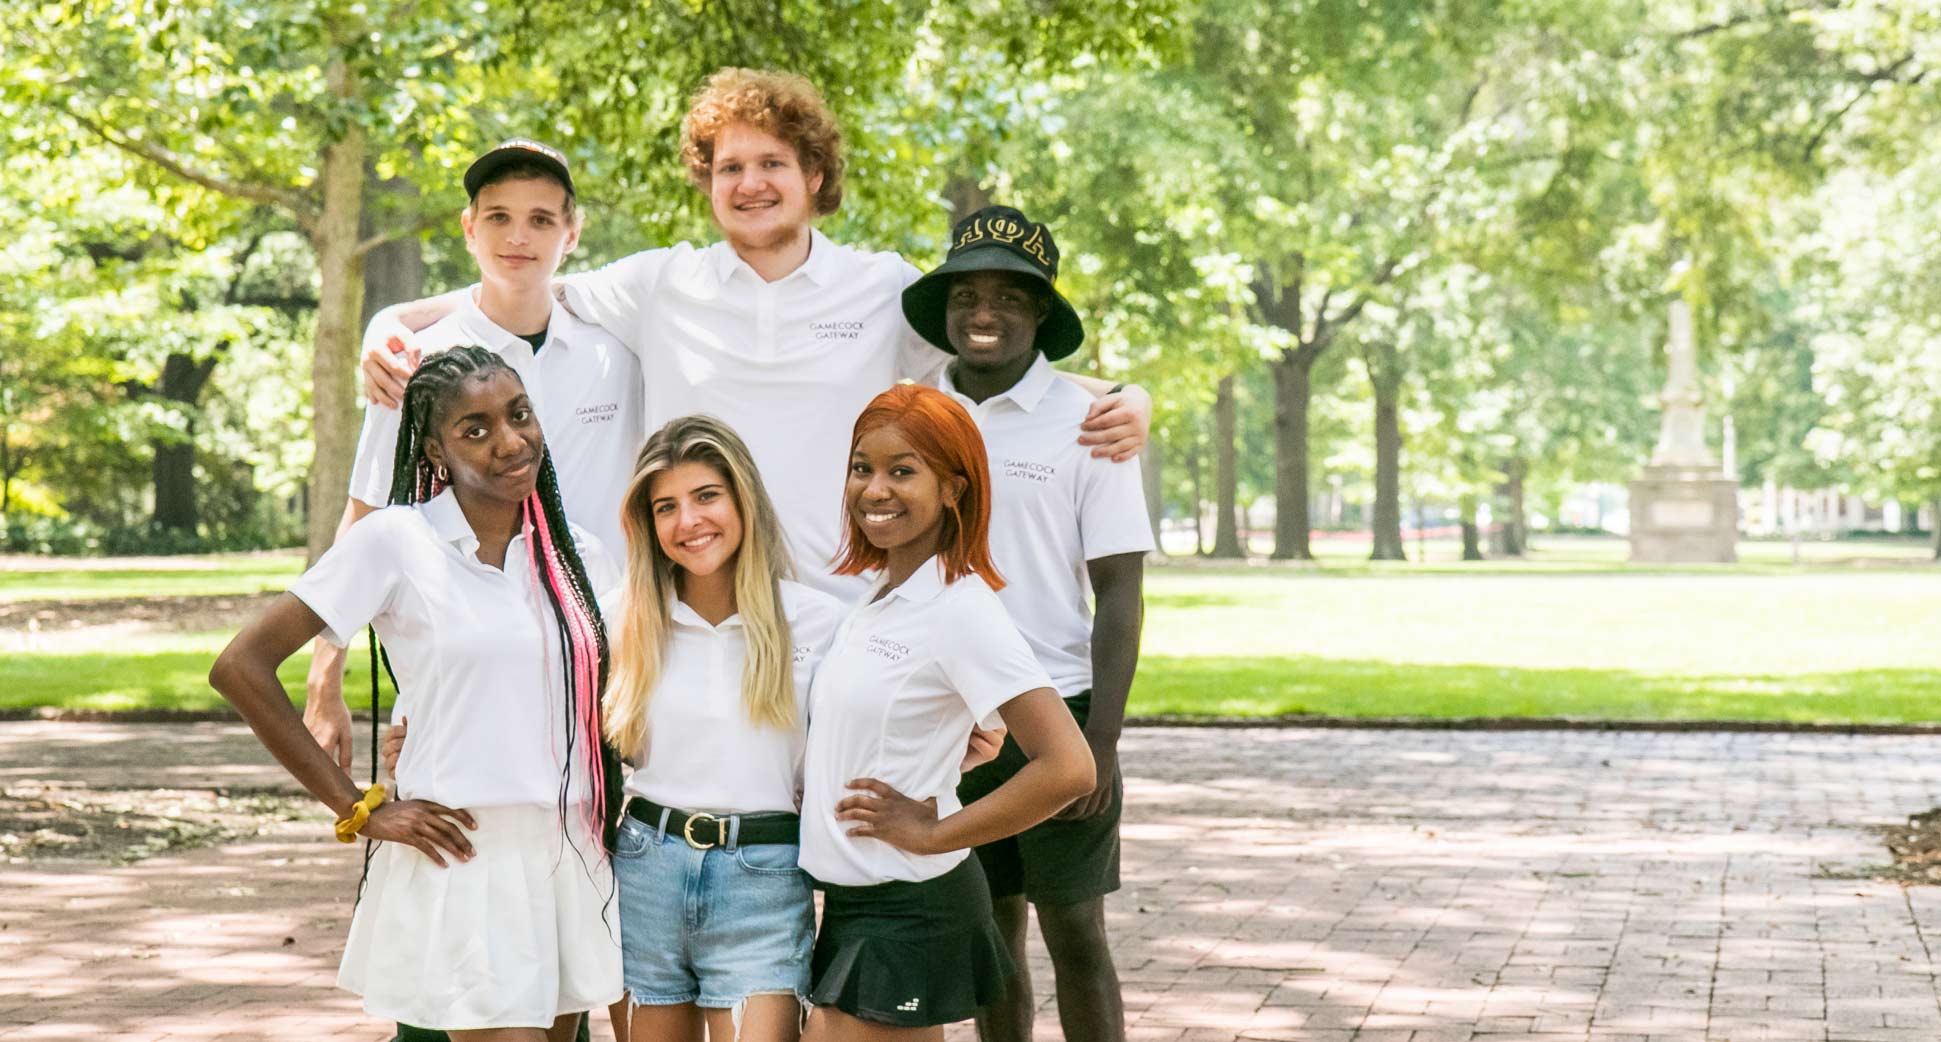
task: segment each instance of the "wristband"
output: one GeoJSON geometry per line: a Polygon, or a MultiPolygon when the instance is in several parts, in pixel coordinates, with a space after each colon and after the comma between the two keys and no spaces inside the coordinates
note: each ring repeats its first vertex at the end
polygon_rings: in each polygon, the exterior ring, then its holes
{"type": "Polygon", "coordinates": [[[352,806],[350,815],[336,822],[335,831],[337,839],[344,843],[351,843],[367,822],[372,811],[384,802],[386,797],[386,788],[380,784],[374,784],[365,790],[362,798],[352,806]]]}
{"type": "Polygon", "coordinates": [[[1107,393],[1108,395],[1119,393],[1124,390],[1127,384],[1123,382],[1119,382],[1114,384],[1107,393]]]}

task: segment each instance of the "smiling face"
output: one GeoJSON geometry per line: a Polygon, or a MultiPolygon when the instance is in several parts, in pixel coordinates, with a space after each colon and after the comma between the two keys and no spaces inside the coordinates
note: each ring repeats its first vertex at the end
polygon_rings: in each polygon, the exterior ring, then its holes
{"type": "Polygon", "coordinates": [[[862,435],[852,451],[845,491],[845,507],[872,545],[890,554],[893,570],[900,559],[916,564],[936,551],[942,531],[944,510],[956,503],[966,486],[963,477],[944,475],[933,469],[893,424],[862,435]]]}
{"type": "Polygon", "coordinates": [[[541,428],[519,377],[508,369],[494,369],[464,380],[434,414],[424,452],[433,465],[447,467],[455,494],[465,497],[479,497],[515,505],[524,501],[535,490],[545,449],[541,428]]]}
{"type": "Polygon", "coordinates": [[[551,178],[539,177],[501,181],[484,186],[460,217],[467,247],[477,261],[483,280],[521,288],[544,287],[552,278],[564,256],[578,244],[578,228],[563,185],[551,178]]]}
{"type": "Polygon", "coordinates": [[[1044,298],[1029,276],[1009,271],[975,271],[953,277],[946,295],[945,332],[950,344],[966,365],[984,372],[1027,368],[1033,355],[1037,328],[1046,313],[1044,298]]]}
{"type": "Polygon", "coordinates": [[[694,576],[708,576],[732,564],[742,544],[743,522],[727,477],[711,465],[687,461],[655,474],[650,480],[648,495],[657,540],[662,550],[675,566],[694,576]]]}
{"type": "Polygon", "coordinates": [[[806,234],[814,213],[814,194],[821,185],[821,175],[806,175],[795,147],[780,138],[745,123],[733,123],[723,128],[715,138],[709,178],[709,195],[713,216],[731,246],[739,250],[772,250],[806,234]]]}

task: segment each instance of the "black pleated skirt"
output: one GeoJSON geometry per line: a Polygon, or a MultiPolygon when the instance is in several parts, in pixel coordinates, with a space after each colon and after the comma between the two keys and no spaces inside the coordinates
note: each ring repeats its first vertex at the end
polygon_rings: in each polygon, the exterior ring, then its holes
{"type": "Polygon", "coordinates": [[[823,914],[812,956],[812,1001],[864,1020],[905,1027],[942,1025],[971,1018],[980,1006],[996,998],[1013,969],[992,915],[990,897],[978,859],[970,856],[943,876],[920,882],[893,881],[862,888],[817,884],[824,892],[823,914]]]}

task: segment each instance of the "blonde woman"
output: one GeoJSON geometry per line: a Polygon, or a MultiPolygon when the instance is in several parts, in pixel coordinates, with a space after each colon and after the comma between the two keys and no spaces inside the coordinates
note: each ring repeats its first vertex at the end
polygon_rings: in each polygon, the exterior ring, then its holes
{"type": "Polygon", "coordinates": [[[671,422],[646,441],[622,505],[629,573],[619,603],[609,606],[614,664],[603,710],[613,746],[634,763],[613,859],[619,897],[626,997],[612,1009],[617,1039],[698,1041],[794,1042],[808,993],[813,924],[811,881],[797,866],[800,798],[808,684],[843,612],[836,599],[790,580],[789,555],[772,505],[743,441],[720,419],[691,415],[671,422]]]}

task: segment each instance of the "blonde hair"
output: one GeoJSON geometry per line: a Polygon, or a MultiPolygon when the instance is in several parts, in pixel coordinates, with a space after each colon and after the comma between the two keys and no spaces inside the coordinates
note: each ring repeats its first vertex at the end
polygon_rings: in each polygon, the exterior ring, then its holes
{"type": "Polygon", "coordinates": [[[633,756],[645,747],[648,704],[664,670],[678,570],[659,542],[652,512],[652,483],[657,476],[688,462],[713,468],[727,484],[742,521],[742,541],[727,567],[735,568],[734,595],[747,646],[740,679],[744,709],[751,723],[787,730],[797,723],[793,671],[793,647],[778,582],[794,576],[777,516],[746,445],[727,424],[709,415],[691,415],[670,421],[643,444],[621,508],[628,562],[625,600],[611,626],[612,668],[602,711],[609,739],[623,755],[633,756]]]}
{"type": "Polygon", "coordinates": [[[814,213],[823,217],[839,210],[843,197],[844,162],[840,130],[824,99],[806,78],[788,73],[730,67],[716,71],[695,94],[682,125],[682,157],[694,184],[706,193],[711,187],[715,139],[725,127],[735,123],[748,124],[793,146],[807,178],[820,174],[823,180],[814,194],[814,213]]]}

